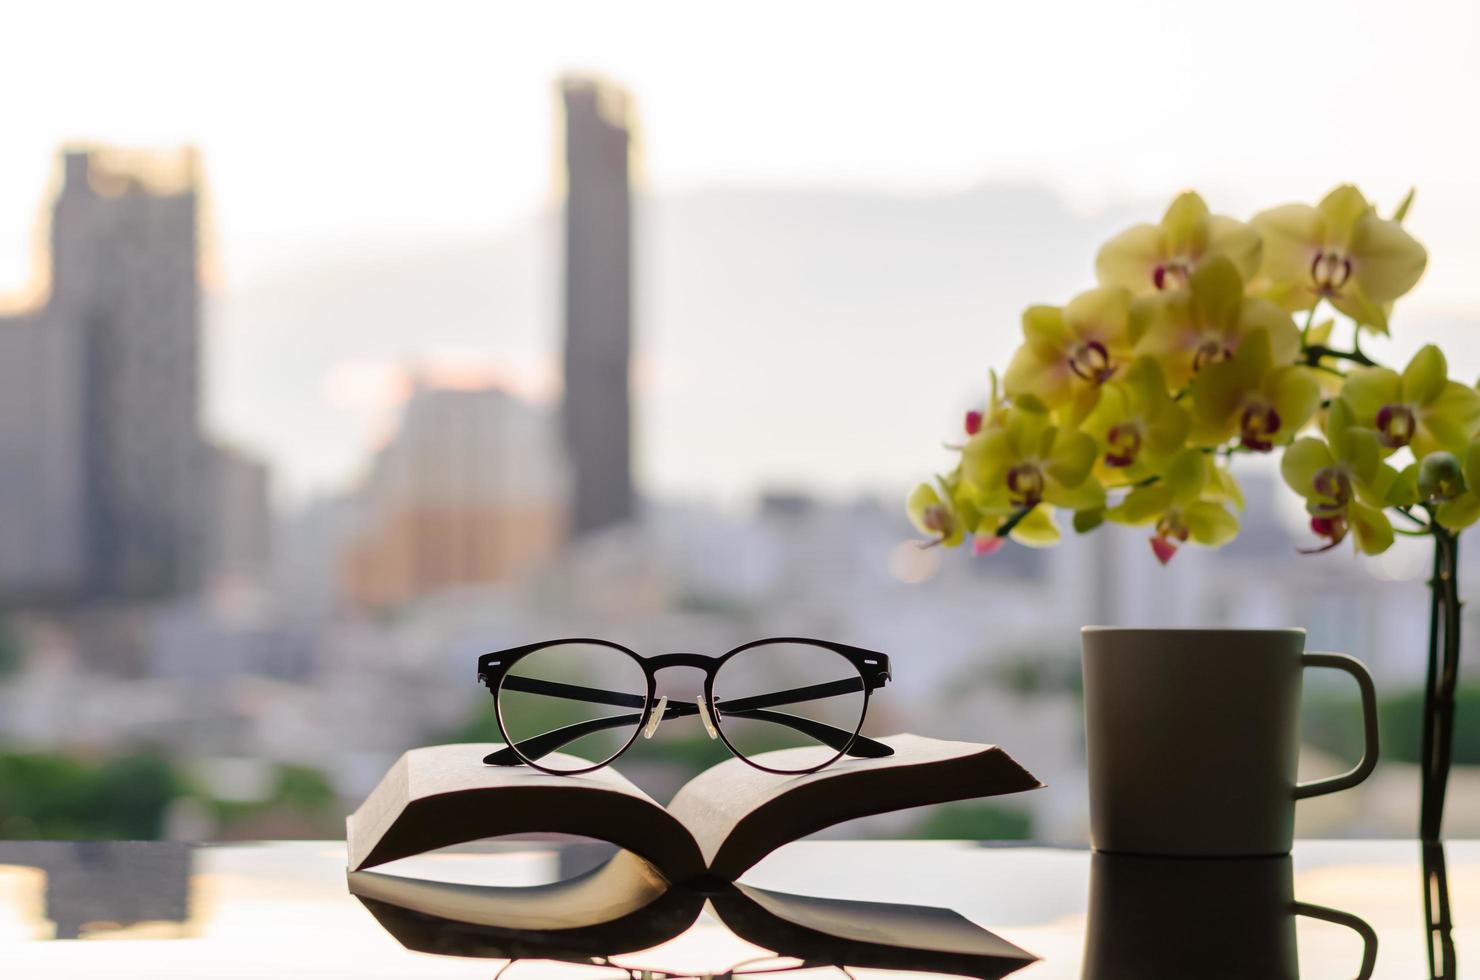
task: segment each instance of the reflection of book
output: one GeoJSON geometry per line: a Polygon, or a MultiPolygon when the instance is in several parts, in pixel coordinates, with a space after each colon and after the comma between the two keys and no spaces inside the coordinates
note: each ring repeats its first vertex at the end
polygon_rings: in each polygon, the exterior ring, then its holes
{"type": "Polygon", "coordinates": [[[986,978],[1005,977],[1037,958],[947,909],[800,897],[730,883],[709,891],[667,886],[638,858],[622,853],[602,867],[580,878],[543,886],[516,888],[438,883],[366,871],[350,872],[349,888],[391,934],[407,948],[421,952],[505,959],[533,958],[584,961],[650,948],[678,936],[696,921],[707,899],[722,922],[744,941],[807,964],[920,971],[986,978]]]}
{"type": "MultiPolygon", "coordinates": [[[[435,746],[406,752],[348,821],[349,868],[356,871],[444,846],[489,837],[521,833],[565,833],[606,840],[641,858],[665,882],[731,881],[779,846],[846,820],[925,805],[1011,793],[1040,787],[1040,782],[997,747],[900,735],[881,740],[895,750],[888,758],[842,760],[821,771],[803,775],[778,775],[757,770],[738,758],[720,763],[687,782],[665,809],[610,767],[579,776],[550,775],[527,767],[486,767],[480,760],[497,746],[471,744],[435,746]]],[[[797,750],[783,750],[758,757],[763,762],[797,750]]]]}

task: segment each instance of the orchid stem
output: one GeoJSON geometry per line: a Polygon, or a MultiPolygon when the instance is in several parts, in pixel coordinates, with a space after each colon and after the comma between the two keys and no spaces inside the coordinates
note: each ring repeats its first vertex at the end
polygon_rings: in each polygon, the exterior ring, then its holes
{"type": "Polygon", "coordinates": [[[1421,519],[1414,515],[1408,507],[1396,507],[1395,510],[1410,521],[1420,527],[1427,529],[1431,526],[1428,522],[1421,519]]]}
{"type": "Polygon", "coordinates": [[[996,529],[995,536],[1000,537],[1007,537],[1011,532],[1034,508],[1030,506],[1022,508],[1014,513],[1000,526],[996,529]]]}
{"type": "Polygon", "coordinates": [[[1330,348],[1322,345],[1306,346],[1304,350],[1307,366],[1317,367],[1321,358],[1328,357],[1349,361],[1365,366],[1377,366],[1375,362],[1360,350],[1346,351],[1330,348]]]}
{"type": "Polygon", "coordinates": [[[1319,298],[1312,306],[1308,312],[1307,318],[1301,332],[1301,346],[1303,350],[1307,345],[1308,335],[1312,328],[1314,321],[1316,312],[1320,305],[1319,298]]]}
{"type": "Polygon", "coordinates": [[[1429,656],[1425,693],[1424,726],[1421,765],[1423,785],[1419,838],[1424,841],[1440,840],[1446,791],[1452,759],[1455,695],[1459,656],[1461,615],[1458,585],[1458,535],[1437,526],[1434,531],[1435,554],[1433,576],[1430,581],[1431,601],[1429,656]]]}

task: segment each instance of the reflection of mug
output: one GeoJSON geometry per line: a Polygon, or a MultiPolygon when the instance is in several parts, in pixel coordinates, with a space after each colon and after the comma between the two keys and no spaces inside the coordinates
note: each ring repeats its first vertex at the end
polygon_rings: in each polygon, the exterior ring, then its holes
{"type": "Polygon", "coordinates": [[[1093,856],[1083,978],[1087,980],[1159,980],[1163,978],[1260,978],[1264,980],[1294,980],[1299,976],[1295,915],[1304,915],[1344,925],[1361,934],[1365,947],[1358,980],[1372,976],[1378,940],[1371,926],[1352,914],[1294,901],[1291,858],[1276,857],[1217,860],[1139,857],[1099,853],[1093,856]]]}
{"type": "Polygon", "coordinates": [[[1360,662],[1340,654],[1303,653],[1305,630],[1169,630],[1086,627],[1082,632],[1084,687],[1092,841],[1097,850],[1158,855],[1243,856],[1288,854],[1292,846],[1295,800],[1353,787],[1371,774],[1378,752],[1375,694],[1370,676],[1360,662]],[[1360,763],[1345,774],[1296,786],[1303,667],[1332,667],[1352,673],[1361,688],[1366,744],[1360,763]]]}

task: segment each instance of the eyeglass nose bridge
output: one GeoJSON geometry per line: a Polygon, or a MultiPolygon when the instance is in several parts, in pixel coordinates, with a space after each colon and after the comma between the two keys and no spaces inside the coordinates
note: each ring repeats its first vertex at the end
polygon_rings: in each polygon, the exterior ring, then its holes
{"type": "Polygon", "coordinates": [[[715,658],[698,653],[688,652],[674,652],[653,657],[647,660],[648,668],[654,672],[673,666],[684,666],[696,668],[707,672],[711,670],[715,663],[715,658]]]}

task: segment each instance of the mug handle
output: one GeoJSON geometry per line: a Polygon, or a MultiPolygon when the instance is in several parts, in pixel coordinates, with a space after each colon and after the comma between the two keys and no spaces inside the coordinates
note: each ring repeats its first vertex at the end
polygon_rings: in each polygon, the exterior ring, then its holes
{"type": "Polygon", "coordinates": [[[1363,754],[1357,765],[1348,772],[1298,785],[1294,788],[1294,796],[1297,800],[1344,790],[1363,782],[1374,770],[1379,755],[1379,739],[1375,689],[1371,676],[1361,662],[1349,656],[1337,653],[1311,652],[1302,654],[1302,667],[1327,667],[1347,671],[1357,680],[1361,694],[1365,741],[1363,754]]]}
{"type": "Polygon", "coordinates": [[[1296,901],[1293,905],[1294,913],[1344,926],[1358,933],[1362,939],[1364,948],[1362,961],[1357,980],[1368,980],[1372,975],[1378,950],[1378,938],[1372,926],[1364,920],[1353,914],[1321,906],[1296,901]]]}

